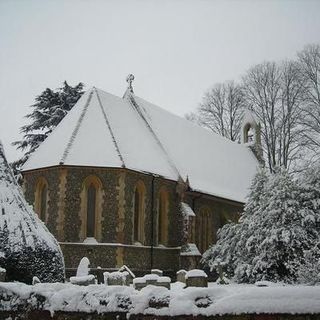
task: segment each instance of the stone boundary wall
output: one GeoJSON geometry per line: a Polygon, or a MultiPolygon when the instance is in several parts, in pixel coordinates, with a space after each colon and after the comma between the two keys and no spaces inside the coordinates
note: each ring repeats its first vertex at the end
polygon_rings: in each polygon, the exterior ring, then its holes
{"type": "Polygon", "coordinates": [[[245,314],[237,315],[205,316],[182,315],[176,316],[166,316],[146,315],[140,314],[127,316],[127,314],[123,312],[105,313],[98,314],[96,313],[72,312],[56,312],[51,315],[49,311],[40,311],[34,310],[30,311],[26,310],[16,311],[8,312],[0,311],[0,319],[30,320],[76,320],[80,319],[85,320],[123,320],[127,319],[132,320],[201,320],[320,320],[320,314],[294,314],[296,315],[288,314],[245,314]]]}

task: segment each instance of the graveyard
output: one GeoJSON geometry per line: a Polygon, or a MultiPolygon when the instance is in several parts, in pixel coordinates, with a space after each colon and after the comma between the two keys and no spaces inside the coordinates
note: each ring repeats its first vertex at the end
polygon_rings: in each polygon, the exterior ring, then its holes
{"type": "Polygon", "coordinates": [[[104,272],[102,282],[98,283],[96,277],[87,273],[88,269],[80,263],[76,276],[64,283],[41,283],[34,280],[32,285],[15,282],[0,282],[0,319],[7,319],[217,319],[320,319],[320,286],[298,286],[278,284],[267,282],[258,282],[253,285],[245,285],[233,284],[223,285],[207,281],[207,275],[201,270],[194,269],[189,271],[181,270],[177,272],[177,281],[171,282],[170,278],[162,275],[161,270],[156,269],[142,277],[135,277],[125,265],[120,271],[110,272],[104,272]]]}

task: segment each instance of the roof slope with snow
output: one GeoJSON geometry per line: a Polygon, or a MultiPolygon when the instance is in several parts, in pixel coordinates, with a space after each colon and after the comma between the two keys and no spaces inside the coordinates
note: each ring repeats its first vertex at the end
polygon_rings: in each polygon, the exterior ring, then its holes
{"type": "Polygon", "coordinates": [[[236,201],[244,202],[251,180],[257,169],[258,163],[252,152],[246,147],[213,133],[144,100],[127,91],[123,99],[98,89],[94,88],[85,93],[57,127],[31,156],[24,166],[23,171],[31,170],[59,165],[92,166],[97,167],[123,167],[138,171],[155,174],[174,180],[189,178],[190,186],[193,190],[236,201]]]}

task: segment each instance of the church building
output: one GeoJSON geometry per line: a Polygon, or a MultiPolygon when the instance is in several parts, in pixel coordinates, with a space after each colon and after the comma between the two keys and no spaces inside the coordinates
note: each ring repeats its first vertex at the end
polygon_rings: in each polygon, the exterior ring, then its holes
{"type": "Polygon", "coordinates": [[[25,197],[60,243],[64,256],[67,271],[73,272],[82,257],[87,256],[91,263],[91,268],[114,269],[126,265],[136,273],[156,268],[172,273],[182,268],[195,268],[205,250],[216,241],[216,232],[224,223],[237,220],[242,210],[251,181],[257,169],[261,155],[259,128],[251,117],[245,117],[242,129],[242,144],[235,143],[155,105],[135,95],[132,86],[133,75],[127,78],[128,88],[122,98],[96,88],[88,90],[48,137],[31,156],[23,168],[25,197]]]}

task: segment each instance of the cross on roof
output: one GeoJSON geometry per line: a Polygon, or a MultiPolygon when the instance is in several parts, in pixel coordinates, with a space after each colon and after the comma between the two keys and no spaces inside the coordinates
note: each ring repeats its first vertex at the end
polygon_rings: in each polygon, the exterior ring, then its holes
{"type": "Polygon", "coordinates": [[[135,78],[133,74],[129,74],[126,79],[126,80],[128,83],[128,90],[133,93],[133,90],[132,83],[134,79],[135,78]]]}

